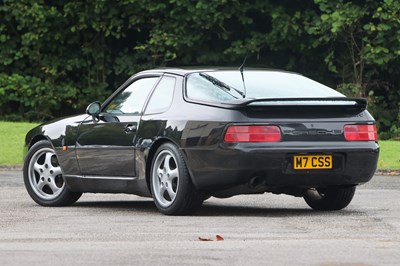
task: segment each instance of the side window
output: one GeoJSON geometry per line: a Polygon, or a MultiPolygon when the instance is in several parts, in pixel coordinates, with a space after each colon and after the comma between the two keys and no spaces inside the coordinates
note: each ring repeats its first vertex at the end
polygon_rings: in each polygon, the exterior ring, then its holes
{"type": "Polygon", "coordinates": [[[122,91],[108,104],[103,111],[107,113],[114,114],[140,114],[142,110],[144,104],[151,90],[159,78],[160,77],[151,77],[149,78],[143,78],[135,81],[130,85],[122,91]]]}
{"type": "Polygon", "coordinates": [[[168,109],[172,102],[174,91],[176,79],[174,77],[164,76],[157,86],[152,95],[146,109],[145,114],[149,114],[160,113],[165,111],[168,109]]]}

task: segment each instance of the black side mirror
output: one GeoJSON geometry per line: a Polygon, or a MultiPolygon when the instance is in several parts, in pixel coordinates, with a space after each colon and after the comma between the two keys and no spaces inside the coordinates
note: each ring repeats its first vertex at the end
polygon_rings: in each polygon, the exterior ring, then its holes
{"type": "Polygon", "coordinates": [[[94,120],[98,120],[98,117],[100,113],[101,106],[100,102],[96,101],[88,105],[87,109],[86,107],[86,112],[87,114],[92,116],[94,120]]]}

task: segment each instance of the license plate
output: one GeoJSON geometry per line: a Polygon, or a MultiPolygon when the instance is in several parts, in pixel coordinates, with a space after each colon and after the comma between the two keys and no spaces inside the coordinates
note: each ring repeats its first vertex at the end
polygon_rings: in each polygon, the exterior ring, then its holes
{"type": "Polygon", "coordinates": [[[331,169],[332,167],[332,156],[330,155],[302,155],[300,156],[294,156],[293,161],[294,159],[293,164],[295,170],[308,169],[331,169]]]}

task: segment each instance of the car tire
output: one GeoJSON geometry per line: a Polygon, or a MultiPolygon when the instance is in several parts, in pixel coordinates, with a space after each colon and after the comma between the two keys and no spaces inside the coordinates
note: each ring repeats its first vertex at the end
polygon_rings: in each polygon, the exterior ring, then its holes
{"type": "Polygon", "coordinates": [[[327,211],[340,210],[348,206],[352,199],[355,193],[356,187],[352,186],[350,187],[339,187],[323,189],[324,190],[318,189],[308,189],[304,195],[304,199],[306,202],[312,209],[320,211],[327,211]]]}
{"type": "Polygon", "coordinates": [[[24,184],[31,198],[40,205],[45,206],[64,206],[69,205],[77,201],[83,193],[72,192],[67,186],[63,177],[63,173],[54,150],[50,142],[46,140],[41,140],[36,143],[30,148],[24,161],[23,172],[24,184]]]}
{"type": "Polygon", "coordinates": [[[161,213],[168,215],[184,215],[193,213],[201,207],[204,195],[200,192],[196,190],[191,180],[182,152],[173,143],[165,143],[159,147],[152,162],[150,177],[150,182],[151,192],[156,206],[161,213]]]}

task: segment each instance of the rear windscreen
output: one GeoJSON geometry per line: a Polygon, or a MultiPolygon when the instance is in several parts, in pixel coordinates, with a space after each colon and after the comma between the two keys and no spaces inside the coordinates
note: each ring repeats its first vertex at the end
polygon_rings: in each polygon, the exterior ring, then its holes
{"type": "Polygon", "coordinates": [[[236,99],[247,98],[302,98],[325,97],[343,97],[344,95],[324,85],[298,74],[292,73],[274,71],[246,70],[243,71],[243,79],[239,70],[235,71],[230,70],[228,71],[212,71],[193,73],[188,75],[186,85],[186,96],[191,99],[195,99],[205,101],[227,101],[236,99]]]}

